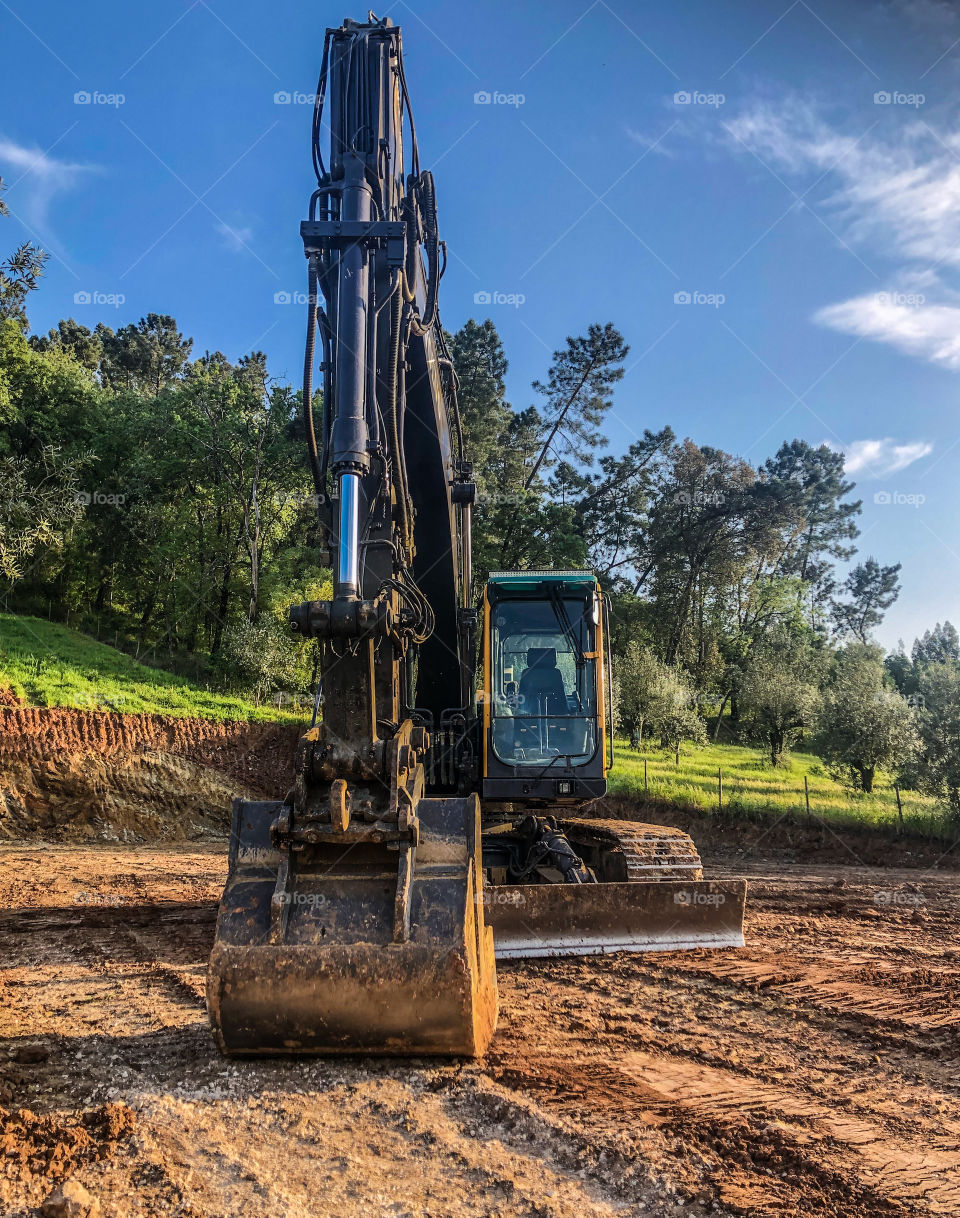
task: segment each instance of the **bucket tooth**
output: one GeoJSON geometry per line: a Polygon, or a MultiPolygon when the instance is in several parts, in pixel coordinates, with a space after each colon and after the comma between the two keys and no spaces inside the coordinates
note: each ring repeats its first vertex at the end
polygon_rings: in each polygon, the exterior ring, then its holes
{"type": "Polygon", "coordinates": [[[235,806],[230,871],[221,902],[207,977],[207,1008],[218,1046],[230,1055],[315,1054],[478,1055],[484,1052],[496,1025],[497,1007],[492,932],[484,923],[479,836],[479,806],[476,797],[419,800],[415,811],[420,823],[419,845],[398,851],[377,843],[313,847],[290,854],[273,846],[269,830],[282,805],[239,801],[235,806]]]}

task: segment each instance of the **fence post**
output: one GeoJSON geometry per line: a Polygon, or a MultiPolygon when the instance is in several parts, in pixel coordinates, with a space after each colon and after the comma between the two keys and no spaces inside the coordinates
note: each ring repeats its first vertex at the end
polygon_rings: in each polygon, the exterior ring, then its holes
{"type": "Polygon", "coordinates": [[[646,793],[648,789],[648,763],[646,758],[644,758],[644,789],[646,793]]]}
{"type": "Polygon", "coordinates": [[[808,822],[811,816],[810,809],[810,805],[808,781],[806,773],[804,776],[804,789],[805,797],[806,815],[808,822]]]}
{"type": "Polygon", "coordinates": [[[675,758],[675,765],[679,768],[680,756],[680,746],[679,741],[676,745],[675,758]]]}
{"type": "Polygon", "coordinates": [[[898,783],[894,783],[894,789],[896,797],[898,816],[898,822],[902,832],[903,827],[903,817],[901,797],[900,795],[898,783]]]}
{"type": "Polygon", "coordinates": [[[723,787],[722,776],[722,768],[718,766],[718,812],[722,814],[723,787]]]}

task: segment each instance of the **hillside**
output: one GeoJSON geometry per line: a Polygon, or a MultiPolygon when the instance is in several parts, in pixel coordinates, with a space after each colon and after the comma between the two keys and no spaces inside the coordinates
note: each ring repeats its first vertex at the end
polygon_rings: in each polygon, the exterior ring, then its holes
{"type": "Polygon", "coordinates": [[[181,676],[146,665],[119,650],[58,623],[27,616],[0,614],[0,701],[8,689],[6,700],[39,707],[64,707],[129,714],[155,714],[226,721],[297,723],[303,718],[300,712],[271,705],[256,706],[253,701],[239,696],[217,692],[181,676]]]}
{"type": "MultiPolygon", "coordinates": [[[[872,795],[851,791],[834,779],[821,759],[804,751],[789,754],[784,765],[774,768],[760,747],[753,748],[735,745],[685,746],[677,766],[673,753],[657,749],[632,750],[626,741],[619,740],[609,786],[613,794],[644,795],[644,761],[647,768],[646,793],[654,800],[711,813],[719,811],[718,769],[723,775],[722,812],[739,817],[791,815],[805,819],[807,814],[804,781],[806,777],[811,817],[839,825],[895,825],[900,822],[896,793],[889,775],[879,774],[872,795]]],[[[903,828],[923,834],[938,834],[950,829],[944,809],[936,801],[915,791],[900,790],[903,828]]]]}

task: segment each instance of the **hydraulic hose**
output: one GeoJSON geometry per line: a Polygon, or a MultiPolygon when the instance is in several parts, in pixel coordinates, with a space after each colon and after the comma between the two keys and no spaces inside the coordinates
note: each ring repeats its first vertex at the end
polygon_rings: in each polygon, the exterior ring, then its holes
{"type": "MultiPolygon", "coordinates": [[[[303,413],[311,471],[317,496],[323,496],[325,492],[323,473],[316,437],[312,399],[313,391],[313,371],[317,322],[317,300],[318,268],[316,256],[311,256],[308,263],[308,293],[307,330],[304,359],[303,382],[303,413]]],[[[326,400],[323,406],[326,412],[327,406],[326,400]]]]}

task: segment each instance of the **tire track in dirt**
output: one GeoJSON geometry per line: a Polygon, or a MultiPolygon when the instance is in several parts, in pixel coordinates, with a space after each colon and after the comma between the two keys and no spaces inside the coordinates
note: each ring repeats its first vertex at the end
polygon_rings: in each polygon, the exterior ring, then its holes
{"type": "MultiPolygon", "coordinates": [[[[755,883],[745,950],[512,963],[501,967],[501,1027],[484,1063],[344,1061],[226,1062],[216,1054],[205,1023],[201,987],[223,861],[214,851],[50,849],[0,852],[8,870],[22,856],[43,884],[1,886],[0,935],[9,946],[0,981],[0,1086],[9,1089],[15,1140],[46,1120],[66,1131],[112,1103],[130,1114],[109,1154],[77,1159],[78,1176],[102,1201],[104,1218],[125,1214],[125,1198],[136,1188],[145,1215],[300,1214],[322,1195],[327,1212],[606,1218],[621,1213],[842,1218],[960,1214],[960,1084],[957,1006],[959,880],[923,881],[923,918],[893,902],[873,915],[878,884],[893,890],[897,876],[849,871],[839,892],[834,879],[762,878],[755,883]]],[[[0,1166],[0,1209],[18,1215],[42,1201],[42,1178],[11,1160],[0,1166]]]]}

